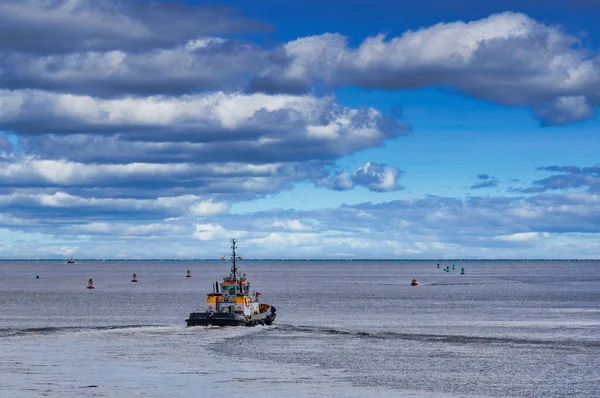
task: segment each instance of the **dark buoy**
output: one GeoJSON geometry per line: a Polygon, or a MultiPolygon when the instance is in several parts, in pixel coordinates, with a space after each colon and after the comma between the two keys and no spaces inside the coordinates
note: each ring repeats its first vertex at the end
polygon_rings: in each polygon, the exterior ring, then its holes
{"type": "Polygon", "coordinates": [[[438,270],[440,268],[440,264],[438,262],[437,266],[438,270]]]}
{"type": "Polygon", "coordinates": [[[466,269],[462,268],[460,274],[463,275],[465,274],[465,270],[466,269]]]}
{"type": "Polygon", "coordinates": [[[40,279],[39,275],[36,275],[36,279],[40,279]]]}
{"type": "Polygon", "coordinates": [[[452,270],[455,270],[455,265],[453,264],[452,266],[452,270]]]}
{"type": "Polygon", "coordinates": [[[88,282],[87,290],[88,289],[94,289],[93,282],[92,278],[90,278],[88,282]]]}
{"type": "Polygon", "coordinates": [[[133,273],[132,277],[131,282],[138,282],[136,273],[133,273]]]}
{"type": "Polygon", "coordinates": [[[187,270],[186,278],[191,278],[191,271],[189,270],[187,270]]]}
{"type": "Polygon", "coordinates": [[[412,279],[411,284],[411,286],[418,286],[418,281],[416,279],[412,279]]]}

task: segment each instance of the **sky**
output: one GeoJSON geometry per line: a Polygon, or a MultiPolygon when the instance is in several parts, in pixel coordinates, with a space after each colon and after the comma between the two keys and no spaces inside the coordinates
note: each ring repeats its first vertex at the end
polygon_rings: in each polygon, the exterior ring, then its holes
{"type": "Polygon", "coordinates": [[[600,259],[600,73],[600,0],[557,1],[507,0],[500,2],[433,0],[398,2],[386,0],[232,0],[228,1],[64,0],[3,0],[0,4],[0,259],[212,259],[227,254],[232,237],[246,259],[600,259]]]}

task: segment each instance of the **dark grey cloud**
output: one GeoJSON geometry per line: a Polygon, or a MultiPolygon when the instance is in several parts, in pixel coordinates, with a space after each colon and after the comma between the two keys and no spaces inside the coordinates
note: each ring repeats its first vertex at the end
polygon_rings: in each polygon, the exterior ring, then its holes
{"type": "MultiPolygon", "coordinates": [[[[315,160],[256,164],[217,161],[213,162],[167,163],[115,163],[111,164],[79,163],[60,159],[56,160],[41,159],[29,156],[22,156],[0,161],[0,207],[5,215],[23,219],[52,221],[57,219],[67,223],[136,220],[157,221],[171,217],[187,217],[204,214],[206,208],[225,212],[232,203],[251,200],[292,188],[293,184],[299,182],[312,182],[318,185],[326,178],[332,163],[315,160]]],[[[353,172],[353,183],[375,191],[386,191],[402,188],[396,183],[400,172],[396,167],[369,162],[353,172]]]]}
{"type": "MultiPolygon", "coordinates": [[[[69,8],[61,1],[49,4],[31,0],[33,13],[47,6],[55,11],[44,13],[46,19],[75,20],[74,24],[64,24],[65,28],[83,33],[70,35],[73,39],[58,41],[70,49],[67,54],[44,44],[49,54],[42,56],[21,51],[0,52],[0,82],[3,87],[14,90],[37,89],[106,97],[156,95],[178,95],[209,90],[299,94],[310,93],[318,86],[320,90],[348,86],[357,86],[369,89],[404,90],[427,87],[441,87],[503,105],[529,108],[542,125],[561,125],[592,119],[600,102],[600,57],[579,45],[580,38],[567,33],[559,27],[543,24],[519,13],[501,13],[477,21],[443,23],[389,38],[383,35],[367,38],[356,48],[350,47],[345,36],[330,33],[302,38],[270,48],[195,32],[192,36],[189,25],[208,30],[215,26],[226,30],[233,26],[249,26],[244,22],[229,24],[231,15],[220,9],[206,9],[178,3],[119,2],[111,1],[96,4],[86,0],[75,1],[75,7],[69,8]],[[119,36],[120,47],[109,47],[103,24],[131,25],[137,29],[111,29],[106,31],[119,36]],[[92,28],[78,24],[90,15],[103,17],[92,28]],[[187,24],[187,20],[202,21],[206,17],[211,23],[187,24]],[[186,15],[180,23],[179,13],[186,15]],[[214,16],[224,14],[225,19],[214,16]]],[[[11,2],[4,6],[11,13],[19,15],[20,3],[11,2]]],[[[23,30],[43,31],[48,26],[20,24],[23,30]]],[[[7,44],[14,41],[0,31],[7,44]]],[[[47,34],[48,40],[54,40],[53,34],[47,34]]]]}
{"type": "Polygon", "coordinates": [[[107,199],[111,198],[126,199],[153,199],[163,197],[180,198],[191,195],[195,196],[202,195],[221,202],[229,202],[254,199],[260,195],[271,194],[290,188],[293,182],[304,181],[311,181],[324,177],[328,163],[313,161],[277,163],[257,165],[240,162],[150,163],[135,163],[89,164],[59,160],[43,160],[33,157],[13,158],[0,161],[0,194],[10,195],[14,193],[24,194],[28,197],[60,195],[76,196],[79,200],[90,200],[92,205],[94,198],[107,199]]]}
{"type": "Polygon", "coordinates": [[[593,166],[581,167],[573,166],[551,166],[541,167],[537,170],[544,170],[554,172],[562,172],[576,174],[581,174],[600,175],[600,165],[593,166]]]}
{"type": "Polygon", "coordinates": [[[476,183],[472,185],[471,186],[472,189],[490,188],[497,187],[499,183],[499,181],[497,180],[490,180],[488,181],[487,181],[476,183]]]}
{"type": "Polygon", "coordinates": [[[12,152],[13,148],[13,146],[11,142],[7,139],[5,135],[1,134],[0,135],[0,153],[5,152],[3,153],[8,153],[12,152]]]}
{"type": "Polygon", "coordinates": [[[286,95],[272,96],[261,94],[216,93],[175,97],[160,96],[106,100],[85,96],[57,94],[36,90],[16,91],[0,90],[3,112],[0,116],[0,127],[19,135],[92,133],[99,134],[120,134],[123,139],[140,140],[151,142],[207,142],[240,140],[255,142],[261,136],[275,135],[279,136],[292,134],[300,140],[315,141],[327,145],[327,141],[334,141],[340,153],[355,145],[361,147],[380,143],[382,139],[395,137],[408,131],[406,123],[387,116],[372,108],[355,109],[338,105],[332,97],[296,96],[286,95]]]}
{"type": "MultiPolygon", "coordinates": [[[[188,94],[208,90],[243,91],[258,91],[248,85],[248,80],[273,64],[286,65],[290,57],[280,47],[267,50],[250,43],[213,37],[204,37],[166,49],[154,49],[136,52],[113,51],[109,52],[83,52],[40,56],[29,53],[0,53],[0,64],[2,68],[0,75],[0,85],[7,90],[38,89],[58,92],[105,97],[188,94]]],[[[304,93],[310,91],[310,86],[297,90],[290,88],[282,91],[304,93]]]]}
{"type": "Polygon", "coordinates": [[[380,145],[407,132],[409,127],[403,121],[387,116],[372,108],[355,109],[341,106],[332,98],[318,98],[310,96],[270,96],[262,94],[245,95],[221,93],[179,97],[158,97],[111,100],[54,94],[37,91],[19,93],[4,91],[4,113],[0,115],[0,125],[21,136],[24,150],[40,159],[51,160],[65,160],[82,163],[188,163],[195,164],[241,162],[258,165],[333,160],[360,150],[380,145]]]}
{"type": "Polygon", "coordinates": [[[541,167],[538,169],[553,172],[558,172],[562,173],[534,181],[532,186],[521,190],[523,193],[538,193],[550,190],[569,190],[581,188],[586,188],[589,192],[600,193],[600,165],[587,167],[567,166],[553,166],[541,167]]]}
{"type": "MultiPolygon", "coordinates": [[[[543,104],[535,111],[535,115],[542,121],[542,125],[548,126],[551,125],[564,125],[589,119],[595,116],[594,108],[598,106],[600,102],[592,90],[589,97],[585,95],[564,96],[551,100],[548,104],[543,104]]],[[[595,66],[600,71],[600,63],[595,66]]]]}
{"type": "Polygon", "coordinates": [[[497,187],[500,182],[496,177],[491,176],[487,174],[479,174],[475,177],[478,181],[470,186],[471,189],[492,188],[497,187]]]}
{"type": "MultiPolygon", "coordinates": [[[[310,92],[312,89],[312,82],[305,79],[291,79],[275,74],[271,76],[258,75],[258,76],[250,76],[246,91],[252,93],[260,92],[270,94],[286,93],[295,94],[302,94],[310,92]]],[[[283,68],[283,65],[279,65],[278,69],[283,68]]]]}
{"type": "Polygon", "coordinates": [[[119,50],[136,51],[147,49],[173,47],[189,40],[208,35],[264,31],[270,28],[267,24],[236,15],[232,10],[221,7],[202,7],[189,2],[175,1],[113,0],[96,1],[92,0],[4,0],[0,5],[0,51],[6,51],[40,53],[72,53],[80,51],[102,51],[119,50]]]}

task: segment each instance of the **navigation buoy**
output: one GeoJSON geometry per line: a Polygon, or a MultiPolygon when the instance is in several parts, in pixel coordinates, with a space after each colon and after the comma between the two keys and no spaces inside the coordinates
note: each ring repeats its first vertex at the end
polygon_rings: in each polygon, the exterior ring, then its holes
{"type": "Polygon", "coordinates": [[[411,286],[418,286],[418,281],[416,279],[412,279],[411,284],[411,286]]]}
{"type": "Polygon", "coordinates": [[[136,273],[133,273],[132,277],[131,282],[138,282],[136,273]]]}
{"type": "Polygon", "coordinates": [[[189,270],[187,270],[186,278],[191,278],[191,271],[189,270]]]}
{"type": "Polygon", "coordinates": [[[438,270],[440,268],[440,264],[438,262],[437,266],[438,270]]]}
{"type": "Polygon", "coordinates": [[[93,282],[92,278],[90,278],[88,282],[87,290],[88,289],[94,289],[93,282]]]}
{"type": "Polygon", "coordinates": [[[465,274],[465,270],[466,269],[462,268],[460,274],[463,275],[465,274]]]}
{"type": "Polygon", "coordinates": [[[39,275],[36,275],[36,279],[40,279],[39,275]]]}
{"type": "Polygon", "coordinates": [[[455,270],[455,265],[453,264],[452,266],[452,270],[455,270]]]}

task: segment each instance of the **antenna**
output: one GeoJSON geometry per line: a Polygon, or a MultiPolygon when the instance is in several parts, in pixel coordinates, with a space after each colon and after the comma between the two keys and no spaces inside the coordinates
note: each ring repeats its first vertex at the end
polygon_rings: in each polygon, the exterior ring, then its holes
{"type": "Polygon", "coordinates": [[[232,263],[232,270],[231,270],[233,277],[233,281],[236,281],[237,270],[236,263],[237,258],[236,257],[236,240],[235,238],[231,238],[231,243],[232,255],[231,259],[232,263]]]}

